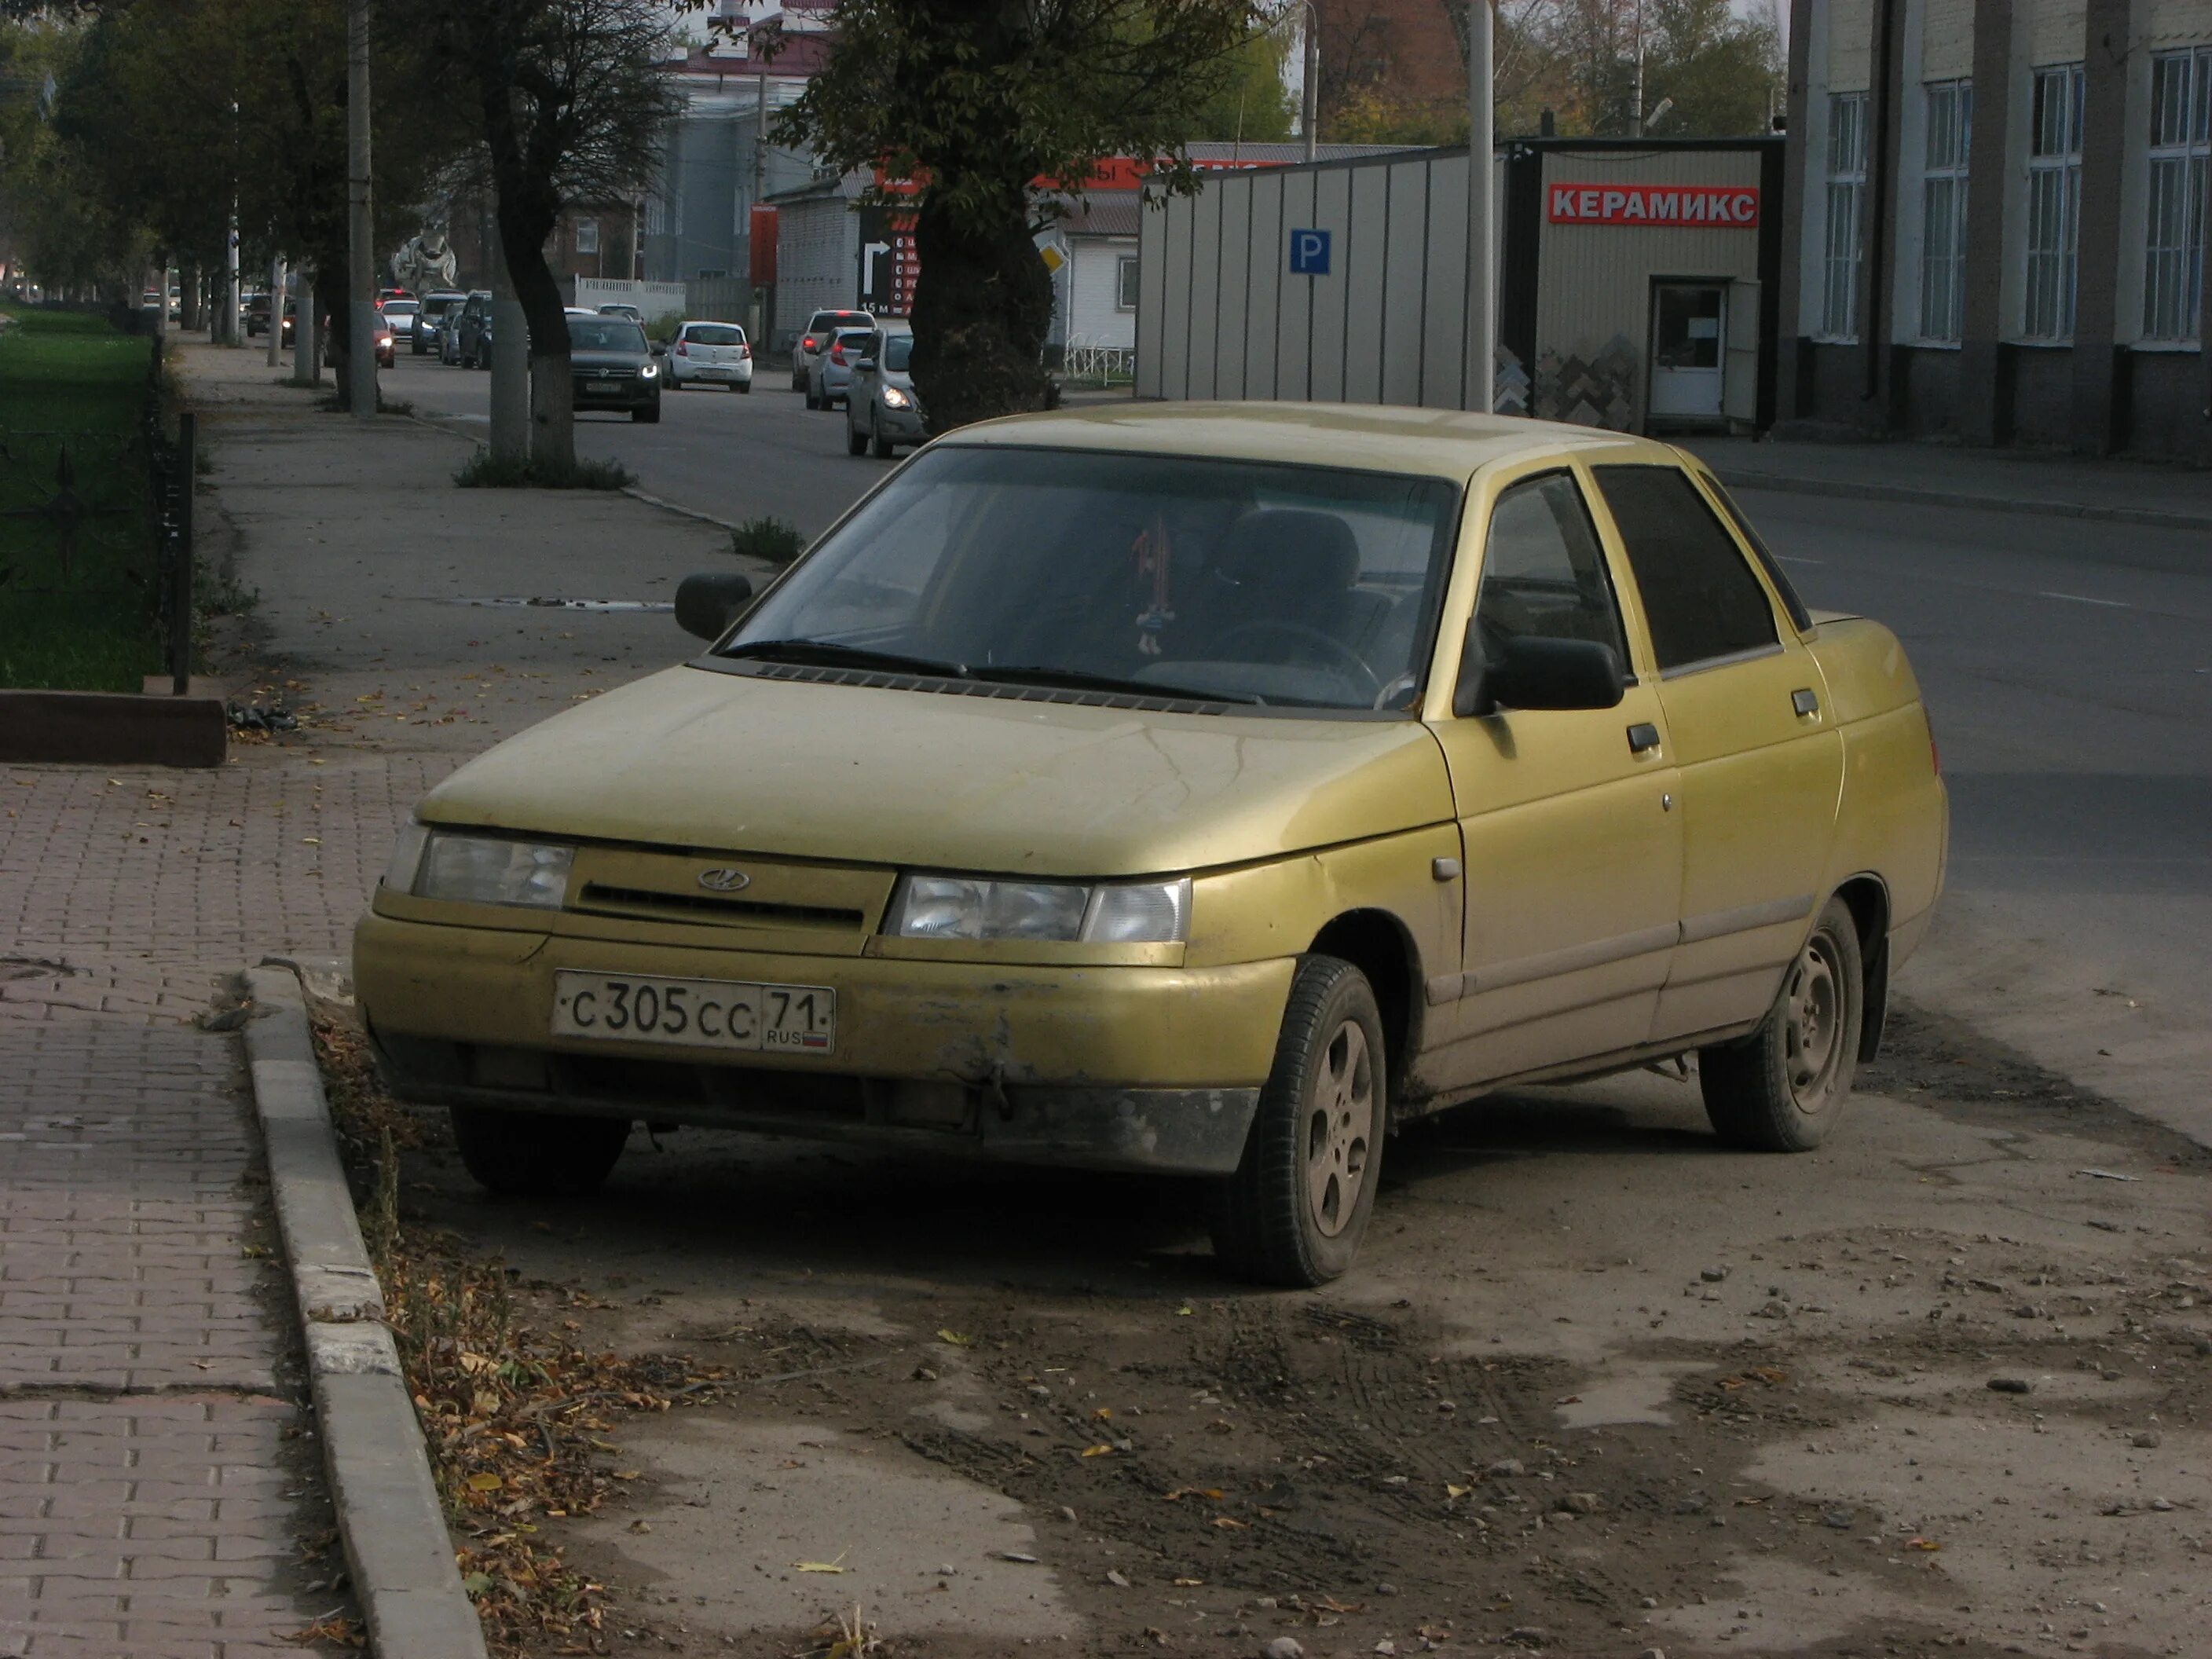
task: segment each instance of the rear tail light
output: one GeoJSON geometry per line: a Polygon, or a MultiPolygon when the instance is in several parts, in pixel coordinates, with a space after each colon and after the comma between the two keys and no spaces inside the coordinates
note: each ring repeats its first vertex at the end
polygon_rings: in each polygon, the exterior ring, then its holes
{"type": "Polygon", "coordinates": [[[751,355],[749,344],[740,344],[738,350],[740,360],[750,360],[751,355]]]}
{"type": "Polygon", "coordinates": [[[841,343],[831,349],[830,356],[831,362],[841,366],[847,362],[844,349],[841,343]]]}
{"type": "Polygon", "coordinates": [[[688,344],[684,342],[678,342],[675,349],[675,355],[688,357],[688,344]]]}
{"type": "Polygon", "coordinates": [[[817,342],[812,335],[808,335],[802,337],[800,343],[800,349],[805,351],[811,352],[816,349],[817,342]]]}

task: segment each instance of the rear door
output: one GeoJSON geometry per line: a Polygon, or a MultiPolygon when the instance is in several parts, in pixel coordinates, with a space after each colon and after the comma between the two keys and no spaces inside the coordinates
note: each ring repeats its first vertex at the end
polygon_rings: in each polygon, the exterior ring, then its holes
{"type": "Polygon", "coordinates": [[[1820,890],[1833,839],[1843,775],[1843,741],[1827,715],[1823,679],[1784,605],[1751,553],[1685,468],[1672,464],[1600,465],[1592,469],[1614,540],[1635,582],[1658,674],[1657,691],[1680,775],[1683,855],[1681,941],[1660,1001],[1652,1036],[1658,1040],[1707,1032],[1760,1018],[1826,895],[1820,890]]]}

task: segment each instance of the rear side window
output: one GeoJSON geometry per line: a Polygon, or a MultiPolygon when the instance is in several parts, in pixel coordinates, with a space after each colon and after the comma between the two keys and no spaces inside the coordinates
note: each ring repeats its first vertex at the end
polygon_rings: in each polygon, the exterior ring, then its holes
{"type": "Polygon", "coordinates": [[[1721,502],[1743,542],[1752,549],[1794,624],[1802,632],[1812,629],[1811,615],[1773,553],[1769,550],[1734,499],[1709,472],[1698,474],[1710,494],[1721,502]]]}
{"type": "Polygon", "coordinates": [[[1600,490],[1618,526],[1650,627],[1657,665],[1662,672],[1775,645],[1778,639],[1768,597],[1737,546],[1685,473],[1672,466],[1617,465],[1593,468],[1600,490]]]}

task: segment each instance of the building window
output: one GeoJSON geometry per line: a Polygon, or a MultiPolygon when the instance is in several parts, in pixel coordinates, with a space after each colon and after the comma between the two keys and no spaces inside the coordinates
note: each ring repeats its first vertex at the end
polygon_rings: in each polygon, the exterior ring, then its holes
{"type": "Polygon", "coordinates": [[[1972,82],[1959,80],[1929,83],[1925,88],[1927,124],[1923,200],[1923,234],[1921,258],[1921,335],[1927,339],[1954,342],[1961,338],[1964,256],[1966,241],[1972,100],[1972,82]]]}
{"type": "Polygon", "coordinates": [[[599,225],[596,218],[581,218],[575,222],[575,240],[576,251],[579,255],[597,255],[599,251],[599,225]]]}
{"type": "Polygon", "coordinates": [[[1139,291],[1139,258],[1134,256],[1123,256],[1119,258],[1117,284],[1117,309],[1132,312],[1137,308],[1139,291]]]}
{"type": "Polygon", "coordinates": [[[2034,72],[2028,186],[2026,304],[2022,333],[2027,340],[2070,341],[2075,326],[2084,87],[2083,67],[2079,64],[2039,69],[2034,72]]]}
{"type": "Polygon", "coordinates": [[[2199,337],[2206,246],[2205,207],[2208,157],[2212,157],[2212,46],[2154,56],[2147,228],[2144,337],[2155,341],[2195,342],[2199,337]]]}
{"type": "Polygon", "coordinates": [[[1849,342],[1856,337],[1856,300],[1863,244],[1862,209],[1865,185],[1867,94],[1861,93],[1832,94],[1830,99],[1827,162],[1825,281],[1821,335],[1830,340],[1849,342]]]}

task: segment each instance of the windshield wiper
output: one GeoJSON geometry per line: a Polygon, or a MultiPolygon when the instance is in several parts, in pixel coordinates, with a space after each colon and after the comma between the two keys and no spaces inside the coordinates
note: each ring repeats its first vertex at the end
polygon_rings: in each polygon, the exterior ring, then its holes
{"type": "Polygon", "coordinates": [[[823,640],[790,638],[737,642],[720,653],[722,656],[830,666],[866,667],[959,679],[975,678],[967,665],[955,662],[823,640]]]}
{"type": "Polygon", "coordinates": [[[1219,691],[1204,691],[1078,670],[1048,666],[984,665],[966,671],[971,678],[984,681],[1047,685],[1116,692],[1172,701],[1195,701],[1263,705],[1266,699],[1249,694],[1219,691]]]}

